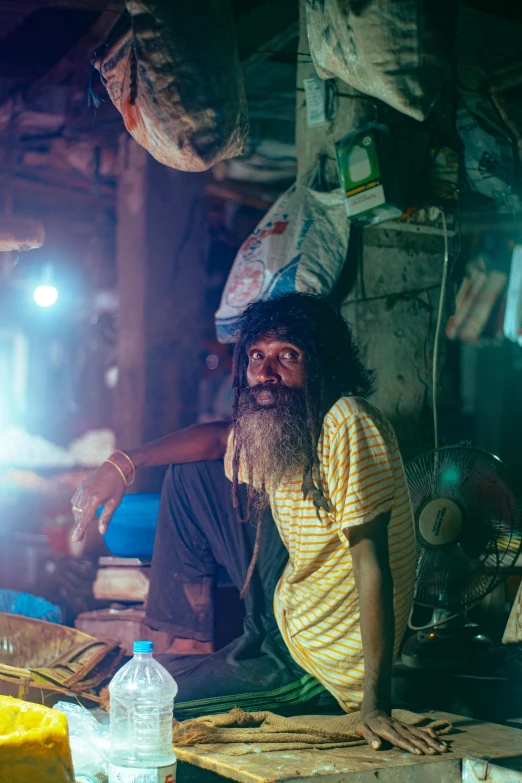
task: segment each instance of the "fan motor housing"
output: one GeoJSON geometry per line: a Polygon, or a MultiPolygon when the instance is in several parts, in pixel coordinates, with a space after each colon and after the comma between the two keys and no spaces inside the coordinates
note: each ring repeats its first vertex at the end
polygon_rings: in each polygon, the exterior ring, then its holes
{"type": "Polygon", "coordinates": [[[457,503],[449,498],[435,498],[426,504],[419,515],[418,524],[419,533],[425,544],[432,547],[444,546],[457,540],[462,530],[463,524],[463,514],[457,503]]]}

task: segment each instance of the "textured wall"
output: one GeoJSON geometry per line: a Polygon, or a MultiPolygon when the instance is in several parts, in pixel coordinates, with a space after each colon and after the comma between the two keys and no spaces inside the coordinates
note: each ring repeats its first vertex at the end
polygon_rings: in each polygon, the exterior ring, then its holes
{"type": "MultiPolygon", "coordinates": [[[[356,281],[343,301],[342,312],[352,325],[367,365],[376,369],[379,377],[379,387],[374,401],[394,423],[405,458],[432,446],[431,414],[428,403],[431,397],[432,347],[443,262],[443,236],[439,233],[424,234],[391,228],[389,224],[352,232],[346,274],[356,281]]],[[[337,79],[336,114],[323,126],[308,128],[303,80],[316,74],[310,58],[304,18],[304,0],[301,0],[299,54],[298,58],[296,138],[298,159],[298,178],[307,182],[321,155],[326,155],[328,180],[332,187],[338,186],[334,143],[348,132],[377,117],[373,102],[337,79]]],[[[413,148],[422,133],[421,126],[408,120],[403,127],[413,148]]],[[[401,116],[381,104],[379,115],[388,121],[402,123],[401,116]]],[[[412,166],[415,162],[415,155],[412,151],[412,166]]]]}
{"type": "Polygon", "coordinates": [[[366,363],[378,372],[378,388],[373,401],[394,424],[405,459],[426,448],[432,447],[431,413],[429,407],[431,401],[432,347],[439,293],[443,255],[443,237],[435,235],[420,236],[383,227],[363,230],[362,261],[355,286],[344,301],[342,312],[353,328],[366,363]]]}

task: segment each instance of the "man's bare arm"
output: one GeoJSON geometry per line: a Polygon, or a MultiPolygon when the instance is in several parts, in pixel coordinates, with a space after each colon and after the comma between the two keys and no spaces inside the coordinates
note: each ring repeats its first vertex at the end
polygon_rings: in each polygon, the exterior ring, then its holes
{"type": "MultiPolygon", "coordinates": [[[[137,469],[165,465],[219,459],[224,457],[229,433],[231,428],[230,422],[215,422],[215,423],[196,425],[176,432],[138,448],[127,452],[137,469]]],[[[100,533],[105,533],[114,512],[121,502],[126,489],[124,479],[110,463],[105,463],[85,480],[73,497],[72,502],[76,525],[74,540],[81,540],[87,527],[96,516],[96,510],[103,505],[104,509],[99,521],[100,533]]]]}
{"type": "Polygon", "coordinates": [[[147,467],[220,459],[224,457],[226,451],[227,441],[231,426],[230,422],[214,422],[212,423],[195,425],[172,433],[162,438],[127,452],[137,469],[147,467]]]}
{"type": "Polygon", "coordinates": [[[392,667],[395,629],[393,595],[393,584],[389,562],[387,534],[388,515],[380,517],[371,523],[351,528],[349,540],[355,579],[359,594],[362,636],[365,668],[363,712],[378,709],[388,712],[391,710],[391,673],[392,667]]]}
{"type": "Polygon", "coordinates": [[[349,541],[356,584],[359,593],[360,621],[365,670],[363,702],[361,708],[361,720],[357,728],[358,733],[374,748],[380,748],[383,740],[387,740],[393,745],[415,754],[431,754],[447,751],[447,745],[440,741],[432,730],[409,727],[391,717],[391,679],[393,659],[395,624],[393,598],[393,582],[389,561],[387,525],[390,517],[386,513],[370,523],[350,528],[349,541]]]}

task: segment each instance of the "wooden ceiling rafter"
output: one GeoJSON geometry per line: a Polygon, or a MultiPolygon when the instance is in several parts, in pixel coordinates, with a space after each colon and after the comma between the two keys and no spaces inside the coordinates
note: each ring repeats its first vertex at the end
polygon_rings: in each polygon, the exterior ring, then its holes
{"type": "MultiPolygon", "coordinates": [[[[59,207],[68,205],[70,201],[82,208],[88,208],[101,201],[106,209],[114,207],[116,191],[115,181],[111,183],[110,178],[100,178],[95,174],[88,176],[74,170],[57,169],[51,165],[36,168],[22,164],[24,151],[50,142],[55,138],[65,138],[71,136],[68,140],[74,142],[75,128],[81,118],[72,115],[69,107],[57,132],[41,140],[32,137],[20,138],[20,129],[9,128],[9,133],[1,134],[0,139],[6,144],[15,145],[16,164],[10,174],[9,180],[14,198],[44,203],[50,201],[59,207]]],[[[90,59],[94,51],[104,40],[124,6],[123,0],[50,0],[41,4],[23,0],[30,13],[37,8],[54,6],[99,10],[100,14],[84,36],[70,48],[65,55],[44,74],[22,91],[18,89],[14,99],[20,116],[24,113],[24,106],[31,113],[31,106],[45,91],[65,84],[81,88],[83,83],[86,92],[90,59]]],[[[107,137],[107,130],[98,129],[89,134],[89,140],[93,140],[93,134],[103,147],[107,137]]],[[[7,184],[5,175],[0,177],[0,186],[7,184]]],[[[116,130],[111,128],[109,133],[113,138],[116,130]]],[[[38,113],[33,111],[35,121],[38,113]]],[[[13,101],[13,94],[8,100],[13,101]]]]}
{"type": "Polygon", "coordinates": [[[102,10],[106,4],[106,0],[3,0],[0,4],[0,42],[4,40],[20,26],[33,12],[43,8],[58,8],[88,10],[102,10]]]}
{"type": "MultiPolygon", "coordinates": [[[[32,175],[23,175],[17,174],[11,179],[11,184],[14,200],[21,199],[38,203],[82,210],[100,205],[106,208],[115,208],[116,196],[116,190],[104,185],[96,188],[92,187],[84,187],[76,183],[57,182],[41,176],[41,171],[32,175]]],[[[3,181],[0,177],[0,188],[3,181]]]]}
{"type": "MultiPolygon", "coordinates": [[[[69,49],[66,54],[45,73],[30,85],[22,89],[18,86],[5,97],[1,107],[5,108],[9,104],[16,106],[18,114],[33,113],[35,121],[39,112],[33,109],[35,101],[45,92],[54,87],[59,87],[65,83],[85,92],[85,107],[87,111],[87,90],[90,62],[93,53],[105,39],[114,22],[124,9],[124,0],[49,0],[43,3],[43,7],[84,8],[101,12],[86,34],[69,49]]],[[[71,103],[66,109],[57,135],[74,137],[82,135],[77,126],[90,125],[89,119],[83,122],[77,111],[71,111],[71,103]]],[[[113,137],[121,131],[119,113],[118,126],[113,128],[114,118],[110,117],[109,128],[89,128],[89,139],[95,134],[101,142],[109,135],[113,137]]],[[[42,7],[42,3],[33,3],[23,0],[31,11],[42,7]]],[[[42,127],[44,136],[47,129],[42,127]]]]}
{"type": "Polygon", "coordinates": [[[35,11],[45,8],[56,8],[96,10],[98,6],[102,8],[106,0],[3,0],[0,4],[0,42],[4,41],[10,35],[35,11]]]}
{"type": "MultiPolygon", "coordinates": [[[[16,171],[15,176],[22,179],[29,179],[33,181],[45,182],[60,187],[69,188],[73,190],[96,193],[109,196],[115,194],[116,182],[105,181],[87,177],[73,171],[67,171],[41,168],[28,166],[16,171]]],[[[0,175],[0,182],[3,180],[0,175]]]]}
{"type": "Polygon", "coordinates": [[[206,192],[209,196],[229,202],[249,206],[264,211],[268,211],[276,200],[280,194],[279,190],[255,183],[251,183],[239,181],[225,180],[217,181],[212,178],[208,178],[206,185],[206,192]]]}
{"type": "Polygon", "coordinates": [[[462,0],[463,5],[476,11],[488,14],[513,22],[522,24],[522,4],[517,0],[462,0]]]}
{"type": "Polygon", "coordinates": [[[85,81],[87,81],[88,64],[94,51],[104,41],[116,18],[121,12],[124,7],[123,0],[108,0],[96,21],[86,34],[48,71],[30,86],[26,92],[26,97],[29,102],[37,98],[42,92],[50,87],[61,84],[69,77],[73,76],[73,82],[77,82],[78,67],[79,63],[85,66],[85,81]]]}
{"type": "Polygon", "coordinates": [[[291,41],[298,38],[299,32],[299,22],[295,21],[263,44],[258,51],[252,53],[242,61],[243,74],[247,77],[249,72],[258,68],[268,59],[285,48],[291,41]]]}

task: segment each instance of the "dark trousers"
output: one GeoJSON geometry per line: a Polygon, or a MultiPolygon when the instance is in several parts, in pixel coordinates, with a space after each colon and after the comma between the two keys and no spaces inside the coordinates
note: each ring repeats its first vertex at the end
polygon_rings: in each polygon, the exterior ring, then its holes
{"type": "MultiPolygon", "coordinates": [[[[243,586],[252,554],[256,531],[252,522],[240,523],[232,503],[231,484],[225,475],[222,460],[171,466],[167,472],[162,493],[154,551],[146,622],[152,629],[169,631],[173,636],[206,641],[214,640],[213,597],[218,566],[223,565],[238,591],[243,586]]],[[[301,710],[297,706],[307,704],[306,711],[323,707],[329,709],[335,702],[318,682],[293,661],[276,624],[273,609],[274,590],[285,566],[288,556],[270,512],[266,511],[263,520],[261,544],[257,566],[245,598],[245,616],[243,634],[223,649],[208,655],[158,655],[158,659],[178,681],[179,692],[176,704],[176,717],[181,718],[226,711],[236,706],[249,710],[270,709],[286,714],[301,710]]],[[[246,502],[245,487],[240,487],[241,501],[244,510],[246,502]]]]}

